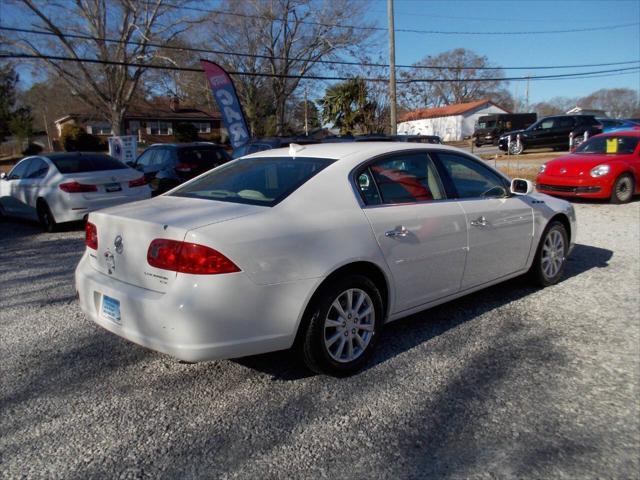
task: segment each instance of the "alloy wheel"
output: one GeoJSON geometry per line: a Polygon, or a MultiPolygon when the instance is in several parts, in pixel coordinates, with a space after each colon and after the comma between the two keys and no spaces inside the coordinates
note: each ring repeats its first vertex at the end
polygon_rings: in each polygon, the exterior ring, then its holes
{"type": "Polygon", "coordinates": [[[327,352],[333,360],[342,363],[346,363],[354,361],[364,353],[374,334],[375,324],[375,309],[372,299],[364,290],[353,288],[340,293],[330,307],[324,322],[324,345],[327,352]]]}
{"type": "Polygon", "coordinates": [[[541,260],[543,273],[548,279],[552,279],[561,271],[565,258],[565,242],[562,233],[558,230],[552,229],[548,234],[543,244],[541,260]]]}
{"type": "Polygon", "coordinates": [[[633,187],[632,182],[630,177],[626,176],[619,179],[615,186],[615,194],[617,198],[620,202],[626,202],[631,196],[633,192],[633,187]]]}

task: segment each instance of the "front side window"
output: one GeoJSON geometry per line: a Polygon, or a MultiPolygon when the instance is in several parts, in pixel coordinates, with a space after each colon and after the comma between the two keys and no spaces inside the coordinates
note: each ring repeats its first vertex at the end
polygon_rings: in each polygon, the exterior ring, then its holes
{"type": "Polygon", "coordinates": [[[32,161],[29,167],[25,178],[30,179],[35,179],[44,178],[48,171],[49,167],[45,161],[39,158],[32,161]]]}
{"type": "Polygon", "coordinates": [[[450,153],[438,152],[437,157],[445,172],[449,178],[455,191],[456,198],[501,198],[508,195],[504,180],[498,175],[477,161],[464,156],[450,153]]]}
{"type": "Polygon", "coordinates": [[[229,160],[228,154],[222,148],[194,147],[186,147],[184,148],[180,148],[177,152],[178,161],[182,163],[193,164],[201,166],[206,166],[219,165],[229,160]]]}
{"type": "Polygon", "coordinates": [[[170,195],[266,206],[273,206],[283,200],[302,185],[333,162],[333,160],[325,159],[300,157],[296,158],[286,157],[262,157],[240,159],[226,164],[179,188],[170,195]]]}
{"type": "Polygon", "coordinates": [[[384,203],[388,204],[407,203],[444,199],[444,192],[434,166],[426,153],[418,152],[395,155],[376,162],[369,166],[366,171],[359,174],[358,185],[367,204],[384,203]]]}
{"type": "Polygon", "coordinates": [[[7,177],[8,180],[15,180],[19,179],[24,178],[27,172],[29,166],[32,161],[31,159],[27,159],[18,163],[9,173],[7,177]]]}
{"type": "Polygon", "coordinates": [[[551,119],[546,119],[542,120],[537,124],[536,125],[535,130],[548,130],[554,128],[555,123],[553,118],[549,118],[551,119]]]}

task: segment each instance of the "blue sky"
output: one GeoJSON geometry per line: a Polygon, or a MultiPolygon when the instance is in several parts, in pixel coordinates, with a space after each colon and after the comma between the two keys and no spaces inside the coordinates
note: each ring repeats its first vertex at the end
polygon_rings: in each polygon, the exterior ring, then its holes
{"type": "MultiPolygon", "coordinates": [[[[519,1],[395,0],[395,30],[408,29],[452,31],[513,32],[588,28],[640,22],[640,0],[519,1]]],[[[517,66],[570,65],[640,60],[640,26],[575,33],[512,35],[453,35],[409,33],[400,31],[396,32],[396,64],[411,64],[428,55],[436,55],[444,51],[460,47],[470,49],[489,58],[492,63],[504,67],[517,66]]],[[[640,91],[640,72],[630,74],[593,78],[561,80],[531,80],[529,90],[530,102],[534,103],[557,96],[575,97],[584,96],[601,88],[627,87],[640,91]]],[[[28,26],[29,21],[17,12],[10,2],[0,0],[0,20],[5,24],[28,26]]],[[[558,70],[505,70],[506,76],[521,76],[620,68],[613,66],[558,70]]],[[[386,0],[370,0],[369,19],[381,27],[387,27],[386,0]]],[[[509,91],[523,97],[525,82],[510,82],[509,91]]],[[[382,42],[380,52],[388,60],[386,34],[381,34],[382,42]]],[[[210,0],[201,2],[201,7],[214,8],[219,5],[219,0],[210,0]]],[[[25,85],[31,80],[30,69],[22,67],[21,72],[25,85]]]]}
{"type": "MultiPolygon", "coordinates": [[[[640,0],[619,1],[613,0],[589,1],[474,1],[394,0],[395,28],[452,31],[536,31],[587,28],[640,22],[640,0]]],[[[489,58],[491,62],[504,67],[512,66],[571,65],[640,60],[640,26],[576,33],[516,35],[440,35],[396,32],[396,64],[414,63],[427,55],[436,55],[441,52],[460,47],[470,49],[489,58]]],[[[601,88],[629,87],[638,91],[640,87],[640,72],[631,74],[585,79],[530,81],[530,102],[537,102],[556,96],[584,96],[601,88]]],[[[387,26],[386,0],[375,0],[369,15],[381,26],[387,26]]],[[[531,75],[610,69],[618,67],[595,67],[582,69],[553,70],[530,70],[531,75]]],[[[514,93],[517,87],[519,95],[523,95],[524,82],[511,82],[510,91],[514,93]]],[[[529,71],[504,71],[507,76],[525,76],[529,71]]]]}

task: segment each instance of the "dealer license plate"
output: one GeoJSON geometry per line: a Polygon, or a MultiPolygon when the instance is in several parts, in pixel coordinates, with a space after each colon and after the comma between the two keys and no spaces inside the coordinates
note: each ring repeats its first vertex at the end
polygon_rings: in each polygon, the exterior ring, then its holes
{"type": "Polygon", "coordinates": [[[102,316],[120,325],[122,321],[121,322],[120,304],[119,300],[103,295],[102,308],[101,312],[102,316]]]}
{"type": "Polygon", "coordinates": [[[113,192],[117,192],[122,190],[120,183],[109,183],[111,184],[106,184],[105,187],[106,192],[110,193],[113,192]]]}

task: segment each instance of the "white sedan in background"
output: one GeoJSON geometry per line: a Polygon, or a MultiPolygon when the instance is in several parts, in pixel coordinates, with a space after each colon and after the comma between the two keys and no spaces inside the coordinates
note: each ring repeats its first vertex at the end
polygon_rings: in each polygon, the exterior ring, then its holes
{"type": "Polygon", "coordinates": [[[81,308],[90,319],[112,332],[141,345],[189,361],[237,357],[296,347],[313,371],[345,376],[361,367],[371,353],[383,324],[525,273],[544,286],[559,282],[576,235],[575,212],[568,202],[533,192],[530,181],[510,180],[479,159],[460,150],[440,145],[366,142],[296,146],[257,153],[220,166],[155,199],[91,213],[86,226],[86,250],[76,270],[76,284],[81,308]]]}
{"type": "Polygon", "coordinates": [[[132,201],[151,198],[151,190],[141,173],[127,166],[105,153],[57,153],[28,157],[20,161],[7,175],[3,173],[0,177],[0,216],[22,217],[40,221],[44,229],[51,232],[61,223],[81,220],[91,211],[132,201]]]}

